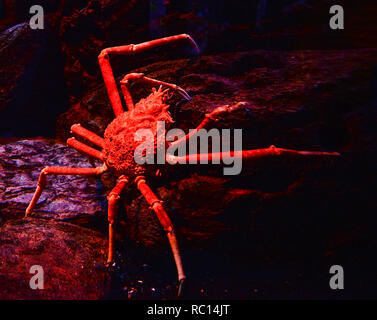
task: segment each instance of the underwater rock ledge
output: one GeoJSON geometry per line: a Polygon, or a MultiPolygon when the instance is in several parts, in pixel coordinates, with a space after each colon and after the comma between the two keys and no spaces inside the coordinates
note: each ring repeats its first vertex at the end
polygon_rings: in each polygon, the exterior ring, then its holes
{"type": "Polygon", "coordinates": [[[68,223],[29,218],[26,219],[10,221],[0,227],[0,299],[99,299],[104,297],[108,294],[110,280],[104,263],[106,259],[107,240],[100,234],[68,223]],[[29,272],[32,265],[39,265],[43,268],[44,276],[44,290],[32,290],[28,284],[33,274],[29,272]]]}
{"type": "MultiPolygon", "coordinates": [[[[55,143],[49,140],[21,140],[16,142],[0,145],[0,218],[4,220],[22,218],[35,190],[40,172],[45,166],[88,167],[99,165],[98,161],[91,161],[73,149],[64,145],[55,143]]],[[[33,213],[33,217],[59,220],[83,225],[90,224],[99,219],[106,219],[106,201],[102,185],[95,177],[53,175],[48,177],[47,185],[33,213]]]]}

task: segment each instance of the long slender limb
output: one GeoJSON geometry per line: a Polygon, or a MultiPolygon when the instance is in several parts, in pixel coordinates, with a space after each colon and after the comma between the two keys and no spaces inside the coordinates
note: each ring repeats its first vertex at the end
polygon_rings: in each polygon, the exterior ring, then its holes
{"type": "Polygon", "coordinates": [[[173,42],[182,40],[186,40],[190,42],[194,47],[199,54],[199,49],[195,42],[189,35],[185,34],[173,36],[154,40],[135,45],[131,44],[123,46],[113,47],[107,48],[101,51],[100,55],[98,57],[100,68],[102,73],[109,98],[114,112],[116,116],[124,112],[122,104],[113,73],[110,63],[109,58],[109,54],[125,54],[123,55],[138,53],[146,50],[164,45],[173,42]]]}
{"type": "Polygon", "coordinates": [[[28,216],[33,210],[42,192],[46,185],[47,179],[47,175],[51,174],[60,175],[99,175],[107,170],[106,164],[101,167],[95,168],[78,168],[56,167],[45,167],[41,172],[38,181],[36,190],[32,199],[28,207],[27,207],[25,216],[28,216]]]}
{"type": "Polygon", "coordinates": [[[102,148],[104,147],[104,139],[92,132],[84,128],[79,124],[75,124],[71,126],[71,132],[81,136],[82,137],[93,143],[102,148]]]}
{"type": "Polygon", "coordinates": [[[130,81],[138,81],[146,83],[155,86],[159,87],[160,86],[164,86],[171,89],[176,91],[184,98],[188,100],[190,100],[191,99],[187,92],[182,88],[174,84],[169,83],[151,78],[147,77],[142,73],[131,73],[129,74],[128,74],[120,81],[122,90],[128,109],[131,110],[135,107],[134,106],[131,95],[129,91],[128,86],[130,81]]]}
{"type": "Polygon", "coordinates": [[[107,197],[108,201],[108,211],[109,233],[109,240],[108,257],[107,264],[109,265],[114,262],[114,250],[115,232],[114,228],[117,218],[117,203],[120,198],[120,195],[126,186],[128,182],[128,180],[125,176],[121,176],[116,186],[112,190],[107,197]]]}
{"type": "Polygon", "coordinates": [[[98,58],[100,67],[104,81],[107,91],[115,116],[117,116],[124,112],[124,111],[117,87],[112,69],[110,63],[108,52],[104,49],[100,54],[98,58]]]}
{"type": "Polygon", "coordinates": [[[70,138],[67,140],[67,144],[72,147],[79,151],[96,158],[103,161],[104,157],[102,153],[102,152],[99,151],[86,145],[85,144],[78,141],[74,138],[70,138]]]}
{"type": "Polygon", "coordinates": [[[128,86],[128,81],[124,81],[124,79],[120,82],[121,84],[121,88],[125,101],[126,104],[129,111],[133,110],[134,108],[134,103],[130,92],[128,86]]]}
{"type": "Polygon", "coordinates": [[[239,102],[236,104],[231,106],[227,105],[218,107],[214,109],[211,113],[205,115],[205,117],[203,120],[195,130],[190,131],[190,133],[175,141],[171,143],[171,146],[178,146],[189,141],[189,139],[196,137],[198,135],[198,131],[201,129],[207,128],[212,125],[219,120],[220,117],[244,108],[248,104],[245,102],[239,102]]]}
{"type": "Polygon", "coordinates": [[[242,158],[242,160],[253,160],[275,156],[307,157],[326,156],[340,156],[339,152],[329,152],[307,151],[299,151],[288,149],[278,148],[274,146],[270,146],[269,148],[250,150],[235,151],[215,153],[191,154],[184,156],[176,156],[168,154],[166,157],[168,161],[173,161],[176,163],[208,163],[209,161],[220,160],[224,161],[225,160],[238,159],[242,158]]]}
{"type": "Polygon", "coordinates": [[[176,237],[174,231],[173,225],[169,217],[163,207],[160,200],[153,192],[146,183],[144,177],[140,176],[135,179],[137,187],[145,198],[148,203],[155,212],[163,228],[167,235],[171,248],[173,254],[177,269],[178,274],[178,278],[180,285],[180,289],[186,277],[183,270],[182,262],[176,237]]]}
{"type": "Polygon", "coordinates": [[[153,48],[160,47],[173,42],[184,40],[188,41],[195,49],[197,53],[201,53],[196,43],[190,35],[186,34],[181,34],[179,35],[171,36],[153,40],[145,42],[138,44],[132,44],[107,48],[102,51],[101,54],[116,54],[125,55],[129,54],[142,52],[153,48]]]}

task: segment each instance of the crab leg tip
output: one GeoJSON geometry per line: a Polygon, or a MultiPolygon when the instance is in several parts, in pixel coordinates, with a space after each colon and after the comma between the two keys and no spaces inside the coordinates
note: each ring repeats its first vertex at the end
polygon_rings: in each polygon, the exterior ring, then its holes
{"type": "Polygon", "coordinates": [[[196,42],[195,41],[190,35],[186,34],[185,35],[191,42],[192,43],[197,54],[200,54],[200,50],[196,42]]]}
{"type": "Polygon", "coordinates": [[[183,289],[185,284],[185,280],[187,279],[184,278],[180,280],[179,283],[177,296],[180,297],[182,297],[183,293],[183,289]]]}
{"type": "Polygon", "coordinates": [[[191,99],[190,95],[183,89],[181,87],[177,87],[177,89],[180,95],[187,100],[190,101],[191,99]]]}

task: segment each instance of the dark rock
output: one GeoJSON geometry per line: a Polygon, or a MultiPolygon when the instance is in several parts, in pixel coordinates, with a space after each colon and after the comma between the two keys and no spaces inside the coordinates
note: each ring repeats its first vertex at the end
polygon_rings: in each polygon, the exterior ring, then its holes
{"type": "MultiPolygon", "coordinates": [[[[343,154],[341,158],[334,161],[327,159],[313,159],[291,160],[283,159],[267,160],[249,167],[244,164],[242,175],[233,177],[208,176],[209,169],[185,168],[184,174],[178,170],[160,182],[149,180],[153,189],[164,202],[164,207],[174,223],[188,277],[188,293],[191,298],[237,297],[243,299],[257,296],[268,298],[332,297],[328,292],[328,267],[338,263],[350,272],[348,297],[374,297],[376,262],[370,259],[370,252],[377,250],[375,214],[377,208],[374,199],[374,191],[377,186],[375,166],[377,153],[343,154]],[[292,279],[292,289],[278,287],[281,279],[292,279]],[[258,291],[249,292],[253,287],[264,292],[254,295],[258,291]]],[[[121,261],[117,284],[119,297],[128,298],[173,297],[175,290],[165,284],[168,278],[173,280],[174,270],[169,261],[170,257],[166,238],[155,216],[144,199],[133,192],[129,192],[125,197],[126,222],[118,228],[134,242],[147,246],[140,260],[149,265],[145,268],[137,268],[129,245],[123,247],[121,253],[126,261],[121,261]],[[130,270],[143,283],[138,285],[130,274],[130,270]],[[154,295],[147,283],[156,289],[154,295]],[[163,281],[157,280],[164,273],[163,281]],[[155,256],[152,260],[151,251],[155,256]]]]}
{"type": "MultiPolygon", "coordinates": [[[[0,31],[2,31],[21,23],[28,22],[33,15],[29,13],[31,7],[36,4],[33,0],[25,0],[21,1],[13,0],[3,0],[0,5],[0,31]]],[[[82,0],[76,1],[59,0],[59,1],[40,0],[37,4],[43,7],[45,17],[45,21],[54,22],[54,25],[59,24],[60,16],[61,16],[63,9],[72,9],[74,4],[79,5],[83,5],[82,0]]]]}
{"type": "MultiPolygon", "coordinates": [[[[376,124],[375,117],[365,116],[375,112],[372,106],[376,98],[376,50],[372,49],[363,50],[330,51],[255,51],[236,53],[231,53],[155,63],[133,71],[142,72],[151,77],[180,85],[193,97],[190,102],[171,100],[171,111],[178,127],[188,130],[199,124],[204,115],[218,106],[244,101],[249,103],[248,111],[251,117],[244,114],[236,119],[230,119],[228,124],[235,128],[242,128],[246,131],[244,146],[253,147],[265,147],[273,144],[282,147],[301,149],[322,149],[342,151],[360,151],[375,148],[370,136],[376,136],[372,129],[376,124]]],[[[110,105],[105,89],[103,85],[88,92],[81,101],[59,117],[57,132],[58,138],[64,140],[68,137],[70,125],[79,122],[101,136],[114,117],[110,105]]],[[[133,97],[136,102],[150,92],[150,88],[136,83],[132,88],[133,97]]]]}
{"type": "MultiPolygon", "coordinates": [[[[295,231],[300,225],[311,226],[316,218],[319,227],[323,222],[329,232],[336,225],[337,217],[328,216],[329,212],[357,209],[351,193],[365,205],[366,220],[361,219],[362,223],[370,218],[372,202],[362,200],[371,190],[365,187],[369,170],[373,171],[376,133],[375,124],[376,49],[340,51],[306,51],[283,52],[253,51],[155,63],[135,71],[144,73],[151,77],[178,84],[187,90],[192,97],[192,101],[184,102],[173,99],[171,111],[178,127],[185,129],[194,128],[208,112],[221,105],[244,101],[249,102],[248,112],[238,117],[225,119],[218,125],[244,129],[243,148],[249,149],[273,145],[301,150],[323,150],[347,152],[364,152],[371,155],[369,160],[357,155],[340,159],[335,162],[324,159],[297,161],[279,160],[257,164],[254,168],[245,164],[241,176],[226,178],[218,176],[218,172],[212,172],[215,177],[208,177],[212,169],[191,168],[171,170],[163,181],[152,182],[153,187],[165,202],[166,208],[176,225],[181,239],[188,247],[215,244],[230,237],[235,244],[236,234],[251,241],[241,241],[247,247],[249,243],[257,245],[265,235],[272,250],[282,256],[286,249],[298,252],[306,245],[320,251],[325,249],[324,240],[328,235],[308,231],[305,227],[299,234],[295,231]],[[351,171],[355,185],[350,186],[348,180],[351,171]],[[275,233],[282,237],[274,248],[275,233]],[[284,218],[288,216],[290,225],[286,227],[284,218]],[[263,227],[257,232],[256,224],[263,227]],[[354,180],[357,175],[363,178],[354,180]]],[[[104,87],[88,92],[81,102],[61,116],[59,136],[65,140],[71,124],[78,122],[101,135],[113,116],[104,87]]],[[[123,230],[134,240],[149,245],[166,242],[162,231],[144,200],[135,193],[129,193],[125,203],[128,221],[123,230]]],[[[132,88],[135,102],[147,93],[149,89],[136,83],[132,88]]]]}
{"type": "MultiPolygon", "coordinates": [[[[306,224],[308,218],[311,222],[315,216],[320,224],[327,220],[328,231],[338,219],[326,215],[334,209],[323,209],[323,205],[335,208],[353,208],[355,196],[362,203],[367,217],[373,206],[371,202],[362,199],[368,199],[371,188],[367,190],[363,184],[370,185],[374,181],[366,182],[375,157],[372,152],[369,159],[358,159],[353,156],[332,160],[326,158],[294,160],[280,158],[261,162],[254,162],[253,167],[244,162],[242,175],[223,177],[219,169],[196,166],[169,167],[162,179],[148,178],[150,185],[164,202],[164,206],[174,222],[179,236],[184,246],[191,248],[218,247],[218,243],[229,237],[234,239],[245,234],[258,238],[260,233],[269,234],[277,232],[276,227],[282,224],[289,230],[306,224]],[[296,222],[286,226],[283,217],[296,222]],[[307,210],[310,214],[302,216],[307,210]],[[354,183],[349,186],[349,179],[354,183]],[[354,197],[344,196],[350,194],[354,197]]],[[[52,142],[36,140],[25,140],[1,146],[1,216],[4,221],[22,218],[26,208],[34,192],[40,171],[45,165],[52,165],[74,167],[90,167],[92,163],[72,149],[52,142]]],[[[49,176],[47,185],[33,214],[36,219],[44,218],[69,222],[101,230],[106,234],[107,221],[106,216],[107,206],[105,196],[114,184],[114,177],[104,175],[100,178],[73,176],[49,176]]],[[[132,184],[124,195],[124,209],[121,209],[118,240],[129,238],[134,242],[149,246],[161,245],[166,246],[166,238],[157,219],[137,190],[132,184]]],[[[305,227],[302,231],[307,240],[313,243],[313,238],[305,227]]],[[[250,245],[258,247],[257,241],[250,241],[250,245]]],[[[288,236],[284,233],[279,244],[288,236]]],[[[272,238],[267,242],[274,247],[272,238]]],[[[324,234],[315,234],[314,238],[324,234]]],[[[229,246],[235,243],[230,241],[229,246]]],[[[249,244],[243,242],[248,248],[249,244]]]]}
{"type": "MultiPolygon", "coordinates": [[[[181,241],[189,248],[219,247],[219,243],[228,243],[221,246],[221,250],[232,250],[236,252],[239,246],[246,251],[242,255],[255,254],[264,247],[281,256],[288,252],[300,252],[301,248],[305,247],[321,251],[326,249],[326,238],[330,235],[332,230],[352,228],[353,224],[366,226],[372,215],[375,206],[372,201],[367,200],[371,195],[370,184],[376,185],[375,176],[369,177],[369,172],[373,171],[373,164],[376,154],[372,153],[369,160],[362,156],[344,154],[342,159],[334,161],[327,159],[315,159],[293,160],[281,159],[267,160],[249,167],[245,162],[241,175],[232,177],[208,176],[208,170],[202,169],[197,175],[194,168],[186,169],[186,178],[179,170],[167,177],[170,183],[154,182],[154,188],[163,201],[166,209],[176,226],[181,241]],[[352,210],[361,213],[358,217],[351,215],[352,210]],[[279,235],[279,241],[272,240],[279,235]]],[[[148,207],[144,199],[127,196],[125,203],[128,220],[125,225],[126,233],[134,240],[148,245],[166,243],[162,230],[158,227],[158,222],[148,207]]]]}
{"type": "MultiPolygon", "coordinates": [[[[334,31],[328,28],[330,3],[326,1],[298,1],[292,0],[276,2],[266,1],[213,1],[202,3],[195,1],[186,1],[179,5],[175,2],[162,3],[155,10],[148,0],[123,1],[119,0],[105,1],[101,0],[59,1],[50,2],[46,0],[40,2],[45,11],[49,35],[43,31],[29,33],[33,38],[33,43],[27,38],[22,38],[24,44],[17,47],[19,51],[7,52],[7,56],[21,58],[19,53],[30,49],[28,54],[34,57],[36,44],[44,53],[44,66],[34,59],[31,65],[41,70],[39,76],[29,70],[30,78],[25,86],[33,86],[33,91],[38,91],[39,101],[41,97],[39,83],[45,88],[43,95],[50,95],[56,99],[43,97],[49,105],[58,104],[58,112],[64,110],[68,101],[71,106],[76,104],[87,90],[92,89],[103,82],[98,66],[97,57],[101,50],[106,47],[146,41],[156,38],[181,33],[188,33],[195,37],[203,54],[231,51],[244,51],[257,48],[291,49],[367,48],[374,47],[376,42],[374,16],[375,9],[371,0],[361,4],[347,4],[344,10],[355,13],[347,19],[347,29],[334,31]],[[163,14],[154,14],[159,8],[163,14]],[[48,85],[53,82],[54,88],[48,85]]],[[[114,57],[113,62],[116,76],[125,70],[130,70],[157,60],[166,60],[189,53],[188,47],[167,46],[164,50],[152,50],[146,54],[125,59],[114,57]]],[[[0,30],[12,29],[18,24],[27,25],[30,18],[29,10],[33,2],[29,1],[18,2],[10,0],[4,3],[4,18],[0,17],[0,30]]],[[[28,131],[20,132],[19,136],[46,135],[39,125],[28,131]]],[[[11,71],[16,67],[5,58],[6,64],[11,71]]],[[[17,62],[20,66],[29,61],[26,55],[24,60],[17,62]]],[[[11,83],[13,78],[19,79],[18,74],[10,77],[11,83]]],[[[47,107],[43,112],[47,121],[47,107]]],[[[51,130],[47,132],[50,137],[52,128],[47,127],[51,130]]],[[[5,95],[13,93],[6,90],[5,95]]],[[[57,114],[51,113],[52,117],[57,114]]]]}
{"type": "Polygon", "coordinates": [[[59,36],[62,42],[62,49],[66,58],[65,63],[64,75],[66,80],[71,104],[75,103],[80,96],[87,90],[96,86],[103,81],[102,77],[99,71],[98,60],[98,56],[102,49],[112,46],[128,44],[134,42],[141,42],[143,38],[147,38],[145,32],[135,36],[135,33],[141,25],[147,25],[149,1],[143,0],[125,2],[118,0],[107,1],[99,0],[93,0],[91,1],[86,1],[79,6],[75,3],[70,3],[70,6],[75,6],[77,10],[72,10],[65,14],[62,18],[59,30],[59,36]]]}
{"type": "MultiPolygon", "coordinates": [[[[377,157],[374,152],[366,154],[342,154],[341,158],[334,160],[324,159],[271,159],[248,166],[245,162],[241,176],[224,177],[206,167],[191,167],[174,168],[159,180],[148,178],[150,186],[164,202],[164,206],[176,227],[176,231],[187,269],[195,274],[190,276],[195,279],[202,272],[209,272],[210,277],[220,277],[216,272],[230,272],[240,265],[244,266],[246,280],[249,270],[246,266],[271,265],[326,256],[328,261],[341,258],[351,264],[349,256],[355,259],[354,268],[360,269],[369,253],[374,252],[377,246],[374,235],[374,215],[376,206],[373,195],[377,183],[374,172],[377,157]],[[201,254],[206,262],[204,270],[196,265],[201,254]]],[[[75,151],[57,144],[37,140],[12,143],[1,147],[6,160],[2,159],[2,189],[1,210],[2,218],[8,221],[2,226],[0,235],[2,261],[24,261],[29,264],[37,264],[23,251],[25,238],[30,237],[32,248],[25,249],[49,254],[52,249],[51,258],[43,256],[39,261],[48,261],[54,267],[65,248],[79,242],[86,246],[97,238],[89,230],[60,221],[48,222],[44,218],[64,220],[93,227],[93,219],[97,216],[106,227],[106,205],[103,201],[111,182],[104,188],[96,188],[93,180],[79,177],[61,177],[51,178],[45,193],[47,200],[39,204],[34,217],[21,220],[25,208],[34,191],[39,170],[49,158],[48,164],[89,166],[84,157],[78,155],[75,151]],[[33,243],[39,237],[53,239],[63,231],[57,244],[44,242],[39,246],[33,243]],[[15,240],[14,249],[8,247],[13,236],[15,240]],[[25,180],[27,195],[21,194],[25,180]],[[37,235],[28,229],[30,224],[37,235]]],[[[117,235],[118,253],[117,258],[121,266],[114,281],[122,296],[137,287],[140,291],[135,297],[156,297],[148,293],[154,287],[161,297],[172,296],[176,290],[167,281],[175,282],[175,271],[164,232],[149,206],[133,186],[124,193],[124,203],[117,235]],[[147,246],[147,256],[141,256],[133,250],[135,242],[147,246]],[[135,285],[137,279],[150,281],[142,285],[135,285]],[[146,263],[155,267],[146,269],[142,265],[146,263]],[[120,240],[126,240],[124,245],[120,245],[120,240]],[[164,270],[162,279],[160,269],[164,270]]],[[[31,279],[21,262],[20,269],[8,274],[8,265],[0,264],[0,285],[5,288],[10,278],[17,284],[4,293],[4,297],[36,298],[35,292],[30,293],[24,278],[31,279]]],[[[92,281],[79,274],[79,282],[75,282],[78,287],[89,291],[71,291],[71,284],[64,282],[64,290],[49,291],[43,298],[98,298],[104,292],[102,287],[93,293],[92,288],[80,284],[92,281]]],[[[76,270],[76,259],[68,267],[64,264],[64,275],[69,274],[66,270],[76,270]]],[[[92,263],[93,259],[89,253],[83,259],[76,255],[81,263],[92,263]]],[[[92,245],[104,255],[105,245],[92,245]]],[[[93,286],[102,284],[101,279],[94,276],[93,286]]],[[[215,291],[211,278],[206,286],[215,291]]],[[[104,231],[100,239],[106,238],[104,231]]],[[[249,296],[244,292],[241,297],[249,296]]],[[[80,253],[85,252],[78,247],[80,253]]]]}
{"type": "MultiPolygon", "coordinates": [[[[204,114],[223,104],[230,104],[240,101],[248,101],[250,112],[234,118],[224,119],[219,125],[244,129],[244,149],[276,145],[280,147],[309,150],[364,151],[373,152],[375,148],[375,111],[373,107],[375,99],[375,49],[361,50],[316,52],[312,51],[288,52],[254,51],[163,62],[153,64],[139,70],[152,77],[182,85],[192,96],[192,100],[184,103],[173,98],[171,111],[178,125],[186,130],[195,126],[203,118],[204,114]]],[[[362,160],[332,161],[326,159],[307,161],[289,161],[281,159],[275,161],[257,164],[253,167],[245,165],[241,176],[223,178],[216,169],[202,168],[171,168],[161,181],[151,180],[152,186],[165,202],[167,210],[176,224],[178,232],[188,246],[215,243],[224,237],[242,233],[254,228],[250,219],[254,219],[256,212],[265,212],[259,216],[262,221],[272,221],[267,217],[280,208],[295,221],[294,227],[308,222],[298,214],[310,206],[313,217],[318,212],[327,212],[317,200],[317,194],[328,200],[335,184],[340,196],[331,206],[340,206],[344,201],[343,196],[348,193],[346,180],[350,170],[355,173],[371,167],[371,162],[362,160]],[[239,220],[243,229],[238,233],[239,220]],[[201,195],[201,190],[206,190],[205,197],[201,195]],[[236,219],[233,212],[240,212],[236,219]],[[207,199],[222,199],[213,202],[207,199]]],[[[91,179],[75,177],[59,177],[50,179],[45,199],[53,199],[37,207],[36,213],[51,218],[75,220],[82,216],[87,226],[95,216],[101,217],[105,226],[106,206],[104,195],[111,186],[86,188],[91,179]],[[57,193],[53,179],[60,181],[64,191],[57,193]],[[72,181],[81,181],[79,190],[75,189],[72,181]],[[66,200],[60,198],[63,192],[66,200]],[[74,199],[74,205],[68,199],[74,199]]],[[[60,137],[66,138],[71,125],[77,122],[101,135],[113,116],[104,87],[88,93],[81,102],[62,116],[60,122],[60,137]]],[[[135,241],[150,245],[166,242],[158,222],[138,193],[131,187],[126,194],[125,206],[127,213],[126,224],[121,228],[135,241]]],[[[4,216],[9,216],[17,212],[22,213],[32,195],[43,160],[33,150],[37,165],[27,189],[28,196],[20,195],[20,190],[12,191],[13,180],[6,180],[3,188],[8,188],[3,197],[4,216]]],[[[49,164],[75,166],[80,162],[82,166],[88,166],[72,149],[53,146],[47,148],[42,144],[40,152],[50,159],[52,154],[60,154],[49,164]]],[[[352,190],[362,199],[367,192],[362,183],[368,176],[362,171],[362,178],[352,190]]],[[[141,85],[132,87],[136,101],[146,94],[146,88],[141,85]]],[[[2,148],[11,148],[9,154],[15,152],[9,144],[2,148]]],[[[26,150],[31,142],[23,142],[26,150]]],[[[267,230],[276,230],[273,223],[267,230]]],[[[309,232],[304,232],[311,243],[309,232]]]]}
{"type": "Polygon", "coordinates": [[[0,33],[0,115],[1,119],[0,132],[0,137],[53,136],[55,131],[56,116],[67,108],[67,101],[64,90],[62,57],[59,45],[48,27],[44,30],[32,30],[27,23],[21,23],[0,33]]]}
{"type": "Polygon", "coordinates": [[[261,23],[261,27],[258,34],[253,35],[254,41],[260,45],[290,49],[302,48],[313,49],[356,48],[364,48],[375,47],[376,40],[375,35],[377,26],[374,20],[376,9],[372,1],[368,0],[362,3],[358,2],[337,3],[332,1],[322,0],[318,1],[314,0],[303,0],[301,1],[281,1],[273,5],[268,1],[268,8],[265,19],[261,23]],[[347,27],[342,30],[332,30],[329,26],[329,21],[332,16],[329,12],[331,6],[337,4],[343,5],[346,18],[348,16],[347,27]],[[346,14],[351,11],[351,15],[346,14]]]}
{"type": "Polygon", "coordinates": [[[9,222],[0,227],[0,299],[73,299],[97,299],[105,297],[108,293],[109,287],[109,277],[105,267],[107,242],[103,236],[90,230],[67,223],[50,221],[43,219],[28,218],[9,222]],[[32,290],[28,284],[33,275],[28,272],[33,265],[41,265],[44,272],[44,289],[32,290]]]}

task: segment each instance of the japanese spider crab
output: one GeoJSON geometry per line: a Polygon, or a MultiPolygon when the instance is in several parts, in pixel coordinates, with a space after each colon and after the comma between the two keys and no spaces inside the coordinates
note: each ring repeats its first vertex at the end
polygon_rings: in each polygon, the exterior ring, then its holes
{"type": "MultiPolygon", "coordinates": [[[[26,217],[32,212],[45,186],[48,175],[99,175],[109,170],[116,174],[119,178],[117,183],[107,197],[108,202],[109,243],[107,264],[114,263],[114,225],[117,220],[117,213],[116,206],[122,192],[128,184],[134,182],[137,187],[155,213],[167,236],[170,244],[178,274],[179,288],[178,295],[186,277],[183,268],[177,240],[174,231],[174,227],[159,198],[155,195],[146,182],[146,177],[154,175],[156,171],[155,166],[141,165],[137,164],[134,159],[134,152],[137,145],[134,141],[135,132],[141,128],[151,129],[155,134],[157,121],[173,122],[168,110],[169,106],[164,101],[166,90],[162,92],[161,87],[173,90],[189,100],[190,98],[186,91],[179,86],[147,77],[140,73],[129,73],[120,82],[121,88],[128,111],[124,110],[110,63],[109,58],[111,54],[125,55],[137,53],[173,42],[180,41],[188,41],[199,54],[199,49],[194,40],[187,33],[168,37],[141,43],[107,48],[101,51],[98,57],[100,67],[112,108],[115,114],[115,118],[107,127],[103,138],[75,123],[71,128],[72,132],[91,142],[103,150],[99,151],[73,138],[67,140],[68,145],[85,154],[104,161],[103,167],[88,168],[46,167],[41,171],[35,193],[26,211],[26,217]],[[153,86],[159,86],[158,90],[153,88],[153,92],[146,98],[134,104],[128,87],[129,81],[140,81],[153,86]]],[[[338,156],[338,153],[299,151],[271,147],[263,149],[235,151],[230,154],[243,159],[252,159],[278,155],[305,156],[317,155],[338,156]]],[[[216,107],[199,125],[196,130],[208,127],[222,115],[244,107],[244,103],[239,103],[231,107],[227,106],[216,107]]],[[[186,159],[195,158],[200,161],[204,159],[210,160],[217,159],[223,159],[228,156],[221,152],[219,153],[195,154],[187,155],[186,159]]],[[[169,144],[176,145],[187,142],[191,138],[195,137],[196,132],[194,131],[169,144]]],[[[161,146],[155,145],[155,150],[161,146]]],[[[175,156],[169,154],[170,158],[175,156]]]]}

